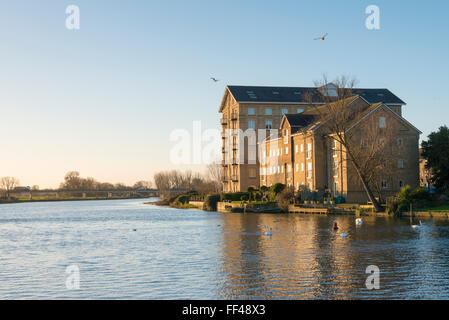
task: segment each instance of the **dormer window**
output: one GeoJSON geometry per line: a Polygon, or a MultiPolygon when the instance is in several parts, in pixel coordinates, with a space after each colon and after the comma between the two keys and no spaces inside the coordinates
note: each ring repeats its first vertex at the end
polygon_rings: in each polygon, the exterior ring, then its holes
{"type": "Polygon", "coordinates": [[[338,96],[337,91],[337,87],[332,83],[330,83],[323,86],[318,89],[321,93],[322,94],[327,97],[327,96],[332,97],[336,97],[338,96]]]}

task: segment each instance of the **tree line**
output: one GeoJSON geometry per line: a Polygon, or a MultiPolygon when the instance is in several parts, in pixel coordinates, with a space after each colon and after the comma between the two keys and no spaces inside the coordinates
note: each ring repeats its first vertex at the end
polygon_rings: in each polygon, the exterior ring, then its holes
{"type": "Polygon", "coordinates": [[[176,190],[189,191],[194,190],[202,194],[214,192],[219,193],[222,189],[222,185],[221,181],[222,173],[222,168],[218,163],[208,164],[206,172],[202,174],[188,170],[184,171],[176,170],[157,172],[154,176],[154,182],[157,189],[162,192],[167,192],[171,190],[176,190]]]}

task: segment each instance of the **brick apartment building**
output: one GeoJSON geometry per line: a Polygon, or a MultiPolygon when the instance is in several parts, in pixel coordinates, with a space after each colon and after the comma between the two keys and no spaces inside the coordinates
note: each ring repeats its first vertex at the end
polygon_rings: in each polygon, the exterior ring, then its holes
{"type": "MultiPolygon", "coordinates": [[[[341,148],[320,135],[318,130],[314,127],[317,117],[306,98],[306,94],[312,94],[321,88],[313,87],[273,87],[227,86],[219,111],[222,115],[221,123],[223,130],[223,191],[230,192],[245,190],[251,186],[258,187],[262,185],[270,186],[278,181],[298,188],[301,184],[313,190],[331,189],[334,194],[341,194],[347,197],[349,201],[365,201],[365,195],[352,170],[346,163],[344,152],[332,152],[341,148]]],[[[419,165],[418,142],[420,131],[413,126],[402,117],[402,107],[406,104],[387,89],[353,89],[353,103],[366,110],[366,116],[363,121],[354,125],[353,131],[362,130],[369,122],[378,121],[386,123],[398,132],[394,143],[398,144],[398,170],[395,176],[386,177],[382,184],[386,193],[395,193],[401,185],[408,184],[414,186],[419,183],[419,165]]],[[[315,107],[323,105],[325,101],[314,101],[315,107]]]]}

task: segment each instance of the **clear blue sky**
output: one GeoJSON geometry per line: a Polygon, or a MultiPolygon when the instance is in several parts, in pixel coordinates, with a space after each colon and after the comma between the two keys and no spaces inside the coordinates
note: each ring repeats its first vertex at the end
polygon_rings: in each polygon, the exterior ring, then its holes
{"type": "Polygon", "coordinates": [[[141,179],[150,179],[156,170],[176,168],[169,161],[169,133],[176,128],[192,129],[192,121],[201,120],[204,128],[218,127],[218,107],[226,84],[310,86],[325,73],[330,79],[343,74],[356,77],[360,87],[387,87],[407,103],[403,116],[424,132],[422,138],[443,124],[449,124],[449,104],[446,99],[449,83],[448,1],[366,1],[360,0],[330,1],[161,1],[51,0],[31,1],[16,0],[0,2],[0,176],[15,176],[25,185],[57,186],[68,170],[79,170],[83,176],[91,176],[104,181],[132,183],[141,179]],[[71,4],[79,5],[81,13],[81,30],[71,32],[65,28],[65,8],[71,4]],[[371,4],[380,6],[380,30],[368,30],[365,26],[365,8],[371,4]],[[329,35],[325,42],[311,40],[327,31],[329,35]],[[222,80],[217,83],[210,81],[210,75],[222,80]]]}

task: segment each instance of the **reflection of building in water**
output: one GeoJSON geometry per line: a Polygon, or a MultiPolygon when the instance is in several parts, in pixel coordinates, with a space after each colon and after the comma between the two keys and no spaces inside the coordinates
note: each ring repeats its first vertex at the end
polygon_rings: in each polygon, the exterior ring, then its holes
{"type": "MultiPolygon", "coordinates": [[[[350,242],[340,238],[339,233],[350,227],[352,219],[340,219],[340,231],[335,232],[331,230],[333,219],[326,216],[308,216],[257,214],[229,214],[224,218],[223,249],[223,272],[227,277],[222,286],[221,290],[223,295],[228,298],[329,298],[342,298],[346,292],[355,291],[355,286],[365,282],[350,280],[348,275],[360,272],[356,268],[350,242]],[[265,226],[273,228],[273,236],[264,236],[265,226]]],[[[364,281],[365,275],[362,270],[360,279],[364,281]]]]}

